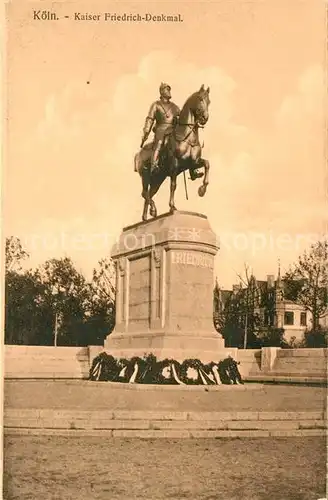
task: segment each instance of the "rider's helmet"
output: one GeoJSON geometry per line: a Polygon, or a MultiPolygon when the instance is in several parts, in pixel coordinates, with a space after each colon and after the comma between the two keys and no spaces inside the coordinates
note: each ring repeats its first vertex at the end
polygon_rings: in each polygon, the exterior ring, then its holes
{"type": "Polygon", "coordinates": [[[171,86],[169,84],[162,82],[159,88],[160,95],[162,95],[165,90],[168,89],[170,92],[171,90],[171,86]]]}

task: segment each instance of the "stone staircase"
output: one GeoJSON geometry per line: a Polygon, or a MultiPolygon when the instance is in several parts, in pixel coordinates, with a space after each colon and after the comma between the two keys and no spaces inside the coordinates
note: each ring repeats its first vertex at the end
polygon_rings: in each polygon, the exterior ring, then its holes
{"type": "Polygon", "coordinates": [[[273,382],[285,382],[313,384],[327,384],[327,349],[278,349],[274,361],[270,369],[265,369],[257,373],[250,372],[245,376],[245,380],[250,381],[273,382]]]}
{"type": "Polygon", "coordinates": [[[312,350],[310,349],[300,349],[296,350],[292,350],[288,352],[288,350],[282,350],[278,351],[276,359],[272,369],[272,374],[275,375],[288,373],[295,376],[299,375],[311,377],[325,376],[327,373],[327,353],[325,349],[312,350]]]}
{"type": "Polygon", "coordinates": [[[306,436],[326,436],[326,413],[322,411],[272,412],[235,411],[229,412],[204,412],[134,411],[121,410],[117,411],[99,410],[89,411],[46,409],[15,409],[11,408],[4,411],[4,431],[6,435],[29,435],[100,436],[126,438],[210,438],[306,436]]]}

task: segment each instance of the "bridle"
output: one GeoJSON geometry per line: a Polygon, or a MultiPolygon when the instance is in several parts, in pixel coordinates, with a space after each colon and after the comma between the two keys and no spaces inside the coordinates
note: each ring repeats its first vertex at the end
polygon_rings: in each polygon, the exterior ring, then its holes
{"type": "Polygon", "coordinates": [[[195,143],[190,143],[192,142],[188,141],[189,136],[199,128],[204,128],[204,126],[199,124],[197,121],[194,123],[178,123],[179,126],[188,127],[190,128],[185,137],[182,139],[177,138],[176,134],[176,130],[174,130],[173,136],[174,134],[174,138],[178,143],[187,142],[192,146],[196,145],[196,141],[195,143]]]}
{"type": "Polygon", "coordinates": [[[176,131],[174,129],[174,137],[176,141],[180,143],[184,142],[188,142],[191,146],[195,146],[198,142],[192,143],[188,140],[188,139],[190,135],[194,132],[196,132],[198,128],[204,128],[204,125],[201,125],[198,121],[197,115],[197,111],[199,112],[198,108],[197,107],[194,113],[193,113],[195,117],[195,122],[193,123],[180,123],[180,121],[178,121],[178,125],[184,127],[188,127],[189,129],[187,133],[183,139],[179,139],[176,135],[176,131]]]}

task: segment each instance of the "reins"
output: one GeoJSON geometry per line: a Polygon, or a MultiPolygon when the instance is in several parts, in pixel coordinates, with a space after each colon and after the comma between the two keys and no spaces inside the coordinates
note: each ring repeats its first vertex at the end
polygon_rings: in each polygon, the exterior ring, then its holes
{"type": "Polygon", "coordinates": [[[187,124],[178,123],[178,127],[179,126],[191,127],[189,131],[186,136],[182,139],[178,139],[176,135],[176,131],[174,128],[174,132],[173,132],[175,140],[180,143],[181,142],[186,142],[188,138],[195,129],[197,124],[196,123],[192,124],[187,123],[187,124]]]}
{"type": "Polygon", "coordinates": [[[193,123],[179,123],[178,121],[178,126],[187,127],[191,127],[190,131],[187,134],[183,139],[178,139],[176,135],[176,131],[175,128],[173,134],[176,141],[180,143],[182,142],[186,142],[191,133],[196,131],[196,128],[204,128],[204,126],[198,124],[197,122],[193,123]]]}

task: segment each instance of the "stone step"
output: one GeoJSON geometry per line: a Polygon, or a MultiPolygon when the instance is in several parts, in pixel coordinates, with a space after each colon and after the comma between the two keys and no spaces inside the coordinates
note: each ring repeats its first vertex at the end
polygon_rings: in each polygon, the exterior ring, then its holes
{"type": "Polygon", "coordinates": [[[252,411],[203,412],[183,411],[151,411],[141,410],[137,411],[121,410],[79,410],[43,409],[37,409],[5,408],[4,413],[4,419],[5,423],[9,419],[19,419],[23,421],[27,419],[54,420],[58,419],[94,421],[101,420],[130,420],[169,421],[257,421],[261,420],[270,421],[297,420],[325,420],[327,416],[325,411],[259,411],[261,412],[252,411]]]}
{"type": "Polygon", "coordinates": [[[285,421],[228,421],[172,421],[124,420],[94,420],[52,419],[28,419],[22,420],[18,418],[14,419],[5,420],[4,425],[6,429],[10,428],[63,429],[72,429],[90,430],[94,429],[121,430],[187,430],[293,430],[316,429],[325,429],[327,426],[323,420],[285,421]]]}
{"type": "Polygon", "coordinates": [[[55,371],[52,369],[48,371],[42,371],[24,372],[20,373],[16,372],[6,372],[6,379],[13,379],[11,380],[20,379],[26,379],[24,380],[32,379],[36,379],[40,380],[45,379],[76,379],[80,380],[83,378],[87,379],[90,373],[86,370],[81,372],[77,370],[75,371],[55,371]]]}
{"type": "MultiPolygon", "coordinates": [[[[284,370],[279,369],[275,369],[267,373],[274,376],[278,375],[279,376],[301,377],[309,378],[316,377],[327,377],[327,371],[323,369],[315,371],[298,369],[293,371],[294,370],[282,369],[284,370]]],[[[260,372],[259,374],[255,374],[257,375],[261,375],[260,372]]],[[[261,372],[264,373],[266,372],[261,372]]]]}
{"type": "Polygon", "coordinates": [[[280,429],[298,429],[321,428],[326,428],[326,422],[323,420],[308,420],[270,421],[266,420],[256,421],[172,421],[126,420],[114,420],[108,419],[104,420],[98,419],[90,420],[57,418],[59,419],[43,419],[31,418],[22,420],[18,417],[4,420],[4,424],[6,428],[12,427],[17,428],[52,428],[75,429],[151,429],[155,430],[174,429],[191,429],[214,430],[218,429],[225,430],[244,429],[248,430],[257,429],[269,430],[280,429]]]}
{"type": "Polygon", "coordinates": [[[327,358],[328,356],[328,350],[325,348],[302,348],[300,349],[282,349],[278,351],[278,356],[277,354],[278,359],[285,358],[283,357],[292,358],[290,357],[305,358],[314,357],[319,358],[319,359],[323,357],[327,358]]]}
{"type": "Polygon", "coordinates": [[[245,381],[264,382],[278,382],[299,383],[304,384],[308,383],[317,384],[323,384],[327,383],[327,376],[325,373],[317,374],[313,374],[309,375],[308,373],[304,374],[300,373],[289,374],[287,375],[280,372],[270,372],[270,374],[247,375],[244,379],[245,381]]]}
{"type": "Polygon", "coordinates": [[[233,393],[247,391],[260,391],[264,388],[263,384],[256,383],[248,384],[235,384],[205,385],[177,385],[155,384],[122,383],[118,382],[100,381],[89,381],[85,380],[82,384],[89,385],[94,388],[100,386],[112,389],[132,391],[148,391],[165,392],[169,391],[174,392],[180,391],[185,392],[210,392],[233,391],[233,393]]]}
{"type": "Polygon", "coordinates": [[[86,437],[98,437],[152,439],[157,438],[175,439],[186,438],[209,438],[213,439],[228,438],[241,438],[274,437],[319,437],[321,438],[326,436],[326,430],[318,428],[312,429],[264,430],[169,430],[151,430],[135,429],[113,430],[103,429],[99,430],[89,429],[85,430],[79,429],[51,429],[29,428],[4,428],[4,434],[10,436],[18,435],[21,436],[41,436],[50,435],[73,437],[81,436],[86,437]]]}
{"type": "Polygon", "coordinates": [[[290,360],[286,359],[284,363],[283,362],[275,363],[273,366],[273,371],[278,372],[282,372],[283,374],[294,373],[304,373],[306,374],[322,372],[325,373],[327,370],[326,363],[322,362],[314,366],[313,362],[303,363],[294,363],[290,360]]]}
{"type": "Polygon", "coordinates": [[[191,433],[195,431],[266,431],[285,431],[322,430],[326,428],[326,415],[322,412],[208,412],[142,412],[70,411],[30,409],[6,409],[4,415],[4,428],[8,430],[13,429],[26,431],[26,429],[37,429],[41,431],[52,430],[81,430],[85,431],[104,430],[113,431],[113,437],[116,431],[125,432],[148,432],[152,433],[160,431],[191,433]]]}

